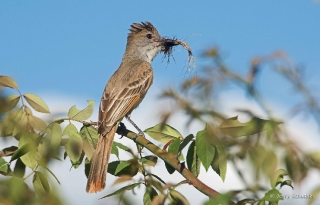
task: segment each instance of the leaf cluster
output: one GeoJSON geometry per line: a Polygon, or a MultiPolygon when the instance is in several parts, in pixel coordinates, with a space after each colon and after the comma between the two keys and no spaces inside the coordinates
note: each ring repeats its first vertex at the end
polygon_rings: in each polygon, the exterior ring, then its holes
{"type": "MultiPolygon", "coordinates": [[[[118,178],[113,184],[128,183],[125,186],[103,197],[105,198],[116,195],[125,203],[124,192],[144,189],[143,204],[151,205],[156,204],[190,204],[185,196],[175,188],[187,184],[211,198],[204,204],[282,204],[281,189],[284,185],[292,187],[305,179],[311,169],[320,171],[320,152],[304,152],[291,139],[285,127],[286,119],[276,119],[259,92],[257,85],[257,78],[264,64],[270,63],[275,67],[275,71],[290,81],[295,89],[307,99],[304,106],[314,113],[315,119],[319,121],[320,110],[315,97],[307,88],[299,75],[283,53],[275,53],[267,57],[254,58],[247,76],[240,75],[228,68],[223,61],[218,49],[209,49],[203,54],[213,62],[210,66],[206,67],[200,75],[187,78],[178,89],[167,89],[162,94],[162,98],[168,98],[175,102],[172,110],[168,110],[164,113],[162,122],[143,131],[161,145],[157,146],[145,138],[139,137],[135,139],[135,134],[127,130],[121,131],[119,126],[118,133],[136,141],[138,149],[134,151],[119,142],[113,142],[111,153],[116,156],[117,160],[109,163],[108,172],[118,178]],[[251,100],[265,112],[263,118],[250,108],[236,108],[237,112],[250,118],[247,122],[239,121],[238,116],[228,117],[220,111],[216,101],[211,102],[224,87],[231,83],[243,89],[251,100]],[[226,193],[220,193],[216,191],[219,187],[208,187],[198,179],[202,165],[205,171],[212,170],[224,181],[227,177],[228,170],[233,166],[245,188],[241,190],[231,190],[226,193]],[[182,111],[186,115],[186,128],[196,121],[204,126],[195,133],[184,136],[168,123],[174,114],[182,111]],[[152,172],[159,159],[163,159],[168,174],[180,174],[186,179],[180,182],[168,182],[152,172]],[[129,153],[130,159],[121,159],[121,152],[129,153]],[[142,148],[148,149],[151,153],[143,154],[142,148]],[[266,180],[270,181],[270,186],[262,183],[266,180]]],[[[70,160],[72,167],[76,169],[84,162],[84,174],[88,176],[91,160],[99,137],[95,122],[87,121],[93,113],[94,101],[88,99],[86,108],[78,109],[75,105],[70,108],[66,117],[48,122],[36,116],[33,112],[50,113],[48,106],[39,96],[30,93],[21,94],[15,81],[7,76],[0,76],[0,86],[14,89],[18,93],[8,96],[0,96],[0,137],[14,137],[18,142],[18,146],[11,146],[0,150],[0,173],[8,178],[1,182],[0,189],[8,190],[0,193],[0,201],[17,204],[25,202],[29,204],[45,203],[62,204],[48,176],[52,176],[59,185],[59,180],[49,168],[50,160],[70,160]],[[32,177],[32,190],[25,182],[28,177],[32,177]],[[80,123],[82,128],[78,129],[75,123],[80,123]]],[[[310,205],[320,192],[317,187],[313,193],[313,198],[308,201],[310,205]]]]}
{"type": "MultiPolygon", "coordinates": [[[[291,179],[290,186],[295,183],[299,184],[308,174],[311,169],[319,171],[318,161],[319,152],[305,152],[291,139],[285,124],[291,119],[280,119],[273,117],[278,115],[268,105],[268,99],[263,98],[259,89],[259,81],[264,69],[284,77],[292,86],[295,92],[304,98],[305,102],[287,109],[292,111],[291,117],[301,112],[310,112],[315,120],[319,123],[319,105],[315,96],[305,83],[300,69],[291,62],[289,57],[284,52],[276,52],[268,56],[257,57],[253,59],[246,75],[241,75],[228,68],[218,48],[208,48],[202,56],[212,61],[209,65],[203,68],[200,73],[185,80],[180,87],[165,89],[160,97],[173,101],[171,109],[162,114],[163,123],[168,122],[177,113],[184,113],[186,117],[186,129],[194,122],[205,124],[210,130],[212,139],[205,139],[207,135],[197,138],[205,133],[200,131],[197,135],[196,140],[205,142],[197,154],[206,153],[200,159],[206,170],[210,167],[211,163],[219,149],[210,144],[220,144],[217,142],[213,143],[214,136],[219,139],[226,157],[227,164],[232,164],[246,188],[241,191],[231,191],[225,196],[234,197],[235,201],[242,201],[246,204],[257,204],[268,188],[260,182],[266,180],[271,180],[278,169],[285,170],[291,179]],[[243,91],[253,106],[258,108],[259,112],[249,106],[238,105],[232,111],[251,119],[244,123],[238,120],[238,116],[228,117],[221,109],[220,101],[214,100],[231,86],[243,91]],[[246,171],[242,168],[246,164],[246,171]]],[[[217,165],[215,171],[222,177],[217,165]]],[[[277,204],[282,202],[272,202],[265,203],[277,204]]]]}

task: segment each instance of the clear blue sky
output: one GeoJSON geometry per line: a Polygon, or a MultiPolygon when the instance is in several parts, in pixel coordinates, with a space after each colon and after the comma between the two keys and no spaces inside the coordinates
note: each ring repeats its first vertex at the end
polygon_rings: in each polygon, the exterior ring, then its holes
{"type": "MultiPolygon", "coordinates": [[[[266,55],[277,50],[283,50],[293,58],[295,63],[304,67],[309,84],[315,88],[319,88],[320,64],[320,4],[310,0],[301,1],[277,0],[262,1],[252,0],[243,1],[235,0],[197,1],[68,1],[56,0],[58,1],[0,1],[0,75],[9,75],[16,80],[22,93],[30,92],[40,95],[54,93],[58,102],[59,95],[99,101],[104,87],[108,79],[119,65],[125,48],[127,35],[130,24],[134,22],[149,21],[155,25],[161,35],[170,37],[175,36],[186,41],[193,49],[198,67],[206,63],[201,56],[202,49],[217,45],[223,52],[229,66],[238,72],[245,74],[250,63],[251,58],[258,55],[266,55]]],[[[173,54],[177,63],[172,62],[168,65],[159,56],[154,60],[155,82],[151,90],[158,91],[166,85],[183,80],[181,72],[186,63],[188,53],[180,47],[175,49],[173,54]]],[[[283,100],[284,96],[281,92],[286,91],[286,95],[290,95],[290,87],[280,83],[280,79],[267,70],[262,73],[260,87],[267,96],[283,100]]],[[[81,200],[90,204],[84,193],[84,187],[79,187],[83,192],[81,200]]],[[[291,103],[288,97],[281,103],[291,103]]],[[[90,196],[92,201],[96,201],[97,196],[90,196]]],[[[74,197],[70,200],[74,203],[78,200],[74,197]]]]}
{"type": "MultiPolygon", "coordinates": [[[[125,48],[128,29],[132,22],[151,21],[163,36],[174,36],[186,40],[194,51],[198,66],[202,65],[201,50],[210,46],[219,46],[224,53],[228,64],[239,72],[245,73],[251,58],[257,55],[265,55],[280,49],[285,51],[294,59],[296,63],[304,66],[308,70],[310,81],[320,74],[320,4],[312,1],[252,1],[233,1],[179,2],[165,1],[154,3],[140,1],[136,2],[78,1],[33,1],[29,2],[13,1],[1,1],[0,6],[0,74],[12,76],[18,83],[22,91],[38,93],[54,91],[76,96],[80,95],[87,99],[99,100],[104,86],[109,77],[119,65],[125,48]]],[[[153,65],[156,74],[155,83],[162,85],[164,81],[184,80],[179,74],[186,63],[187,54],[180,46],[174,53],[176,61],[168,65],[158,56],[153,65]]],[[[268,83],[269,72],[265,72],[266,80],[263,82],[268,83]]]]}

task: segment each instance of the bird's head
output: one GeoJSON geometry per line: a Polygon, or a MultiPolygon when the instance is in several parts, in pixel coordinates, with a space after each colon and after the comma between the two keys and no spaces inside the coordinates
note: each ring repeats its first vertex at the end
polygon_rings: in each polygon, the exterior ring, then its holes
{"type": "Polygon", "coordinates": [[[159,33],[155,27],[149,22],[143,22],[139,24],[138,23],[134,23],[131,25],[130,32],[128,35],[126,51],[126,56],[130,56],[136,58],[146,61],[150,63],[163,48],[165,39],[161,37],[159,33]]]}

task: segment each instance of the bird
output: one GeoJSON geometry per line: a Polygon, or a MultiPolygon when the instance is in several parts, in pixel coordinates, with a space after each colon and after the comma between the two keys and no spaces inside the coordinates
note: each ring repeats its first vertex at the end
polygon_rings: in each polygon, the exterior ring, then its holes
{"type": "Polygon", "coordinates": [[[160,51],[164,51],[175,44],[165,44],[166,39],[162,37],[154,26],[149,21],[131,24],[127,38],[126,48],[120,66],[109,79],[105,87],[100,103],[98,117],[98,129],[99,139],[95,150],[91,160],[91,165],[86,188],[86,192],[91,193],[101,191],[106,187],[106,181],[107,169],[114,137],[118,126],[124,117],[136,128],[140,135],[144,136],[142,131],[130,118],[131,113],[142,101],[153,82],[153,70],[151,64],[153,60],[160,51]]]}

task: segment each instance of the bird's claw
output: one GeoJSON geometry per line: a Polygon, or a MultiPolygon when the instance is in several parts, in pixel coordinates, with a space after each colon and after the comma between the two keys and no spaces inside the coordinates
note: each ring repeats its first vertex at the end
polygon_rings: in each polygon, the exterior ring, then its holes
{"type": "Polygon", "coordinates": [[[135,133],[134,137],[133,138],[134,141],[136,141],[137,137],[140,136],[145,138],[145,136],[143,132],[138,132],[140,133],[135,133]]]}
{"type": "MultiPolygon", "coordinates": [[[[117,132],[119,135],[118,131],[122,131],[127,130],[125,124],[121,122],[120,122],[117,129],[117,132]]],[[[118,139],[121,139],[126,135],[121,134],[121,137],[118,139]]]]}

